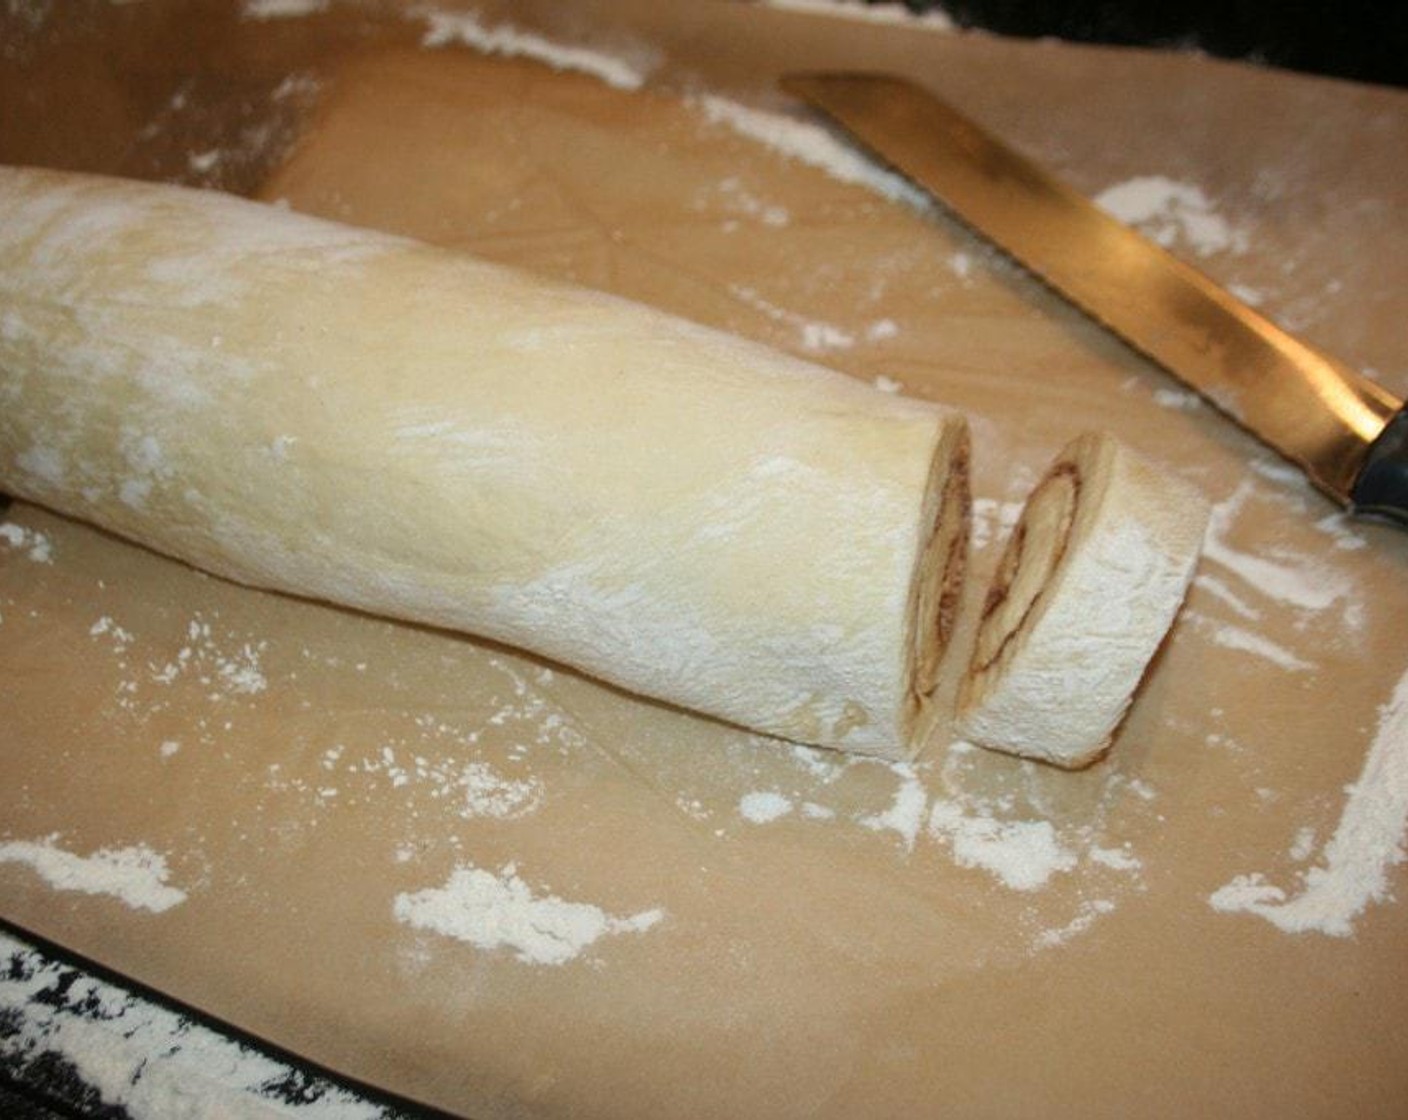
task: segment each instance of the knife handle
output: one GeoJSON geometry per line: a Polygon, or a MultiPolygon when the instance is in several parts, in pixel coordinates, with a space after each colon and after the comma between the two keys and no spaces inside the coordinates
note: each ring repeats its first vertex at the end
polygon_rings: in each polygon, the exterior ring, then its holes
{"type": "Polygon", "coordinates": [[[1356,514],[1389,520],[1408,528],[1408,406],[1392,417],[1368,450],[1364,464],[1355,481],[1350,494],[1352,507],[1356,514]]]}

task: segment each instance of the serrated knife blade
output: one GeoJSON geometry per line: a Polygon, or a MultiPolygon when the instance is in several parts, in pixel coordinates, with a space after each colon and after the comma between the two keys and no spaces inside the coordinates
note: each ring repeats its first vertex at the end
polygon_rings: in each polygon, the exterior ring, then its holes
{"type": "Polygon", "coordinates": [[[1208,277],[1123,224],[918,85],[903,78],[878,73],[813,73],[786,75],[781,87],[820,111],[866,148],[1032,271],[1072,303],[1179,378],[1276,451],[1299,466],[1320,489],[1357,513],[1382,517],[1408,527],[1408,415],[1401,400],[1344,363],[1299,340],[1231,295],[1208,277]]]}

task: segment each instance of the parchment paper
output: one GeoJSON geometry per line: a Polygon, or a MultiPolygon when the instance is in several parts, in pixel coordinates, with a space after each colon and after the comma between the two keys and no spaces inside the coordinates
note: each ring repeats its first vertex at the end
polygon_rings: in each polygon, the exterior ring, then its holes
{"type": "MultiPolygon", "coordinates": [[[[1197,185],[1228,232],[1224,247],[1200,258],[1196,231],[1171,247],[1401,394],[1408,386],[1403,314],[1408,99],[1397,93],[1178,56],[1024,44],[730,5],[523,5],[478,16],[630,61],[648,75],[642,90],[454,44],[424,49],[425,17],[362,6],[261,21],[218,6],[173,4],[10,12],[0,70],[0,159],[205,183],[365,225],[394,229],[621,293],[967,410],[975,426],[977,533],[965,635],[1008,517],[1051,455],[1082,428],[1104,427],[1202,487],[1220,509],[1200,578],[1108,761],[1076,776],[939,741],[909,769],[792,748],[628,696],[503,648],[235,587],[35,508],[13,506],[0,552],[0,839],[70,852],[150,849],[185,900],[159,913],[52,885],[23,860],[0,860],[0,916],[228,1022],[367,1082],[470,1116],[1400,1115],[1408,1092],[1408,907],[1373,899],[1339,931],[1286,932],[1258,913],[1215,911],[1214,893],[1251,874],[1295,897],[1326,854],[1407,665],[1408,540],[1388,528],[1349,524],[1275,459],[947,219],[882,197],[730,127],[730,106],[783,112],[774,77],[797,65],[887,68],[916,76],[1089,193],[1144,175],[1197,185]],[[599,937],[558,930],[558,963],[522,939],[487,948],[408,922],[413,903],[472,870],[545,901],[593,907],[599,937]]],[[[1384,894],[1403,893],[1404,873],[1388,865],[1384,894]]]]}

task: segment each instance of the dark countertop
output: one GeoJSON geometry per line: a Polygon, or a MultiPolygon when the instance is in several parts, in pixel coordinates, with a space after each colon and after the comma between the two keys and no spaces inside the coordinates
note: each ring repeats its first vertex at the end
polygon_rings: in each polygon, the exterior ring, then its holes
{"type": "Polygon", "coordinates": [[[904,0],[913,11],[944,11],[958,26],[1022,37],[1051,37],[1075,42],[1183,48],[1310,73],[1401,86],[1408,84],[1408,6],[1364,0],[1347,0],[1339,4],[1288,5],[1270,0],[1185,0],[1173,4],[1152,0],[970,0],[904,0]]]}
{"type": "Polygon", "coordinates": [[[139,989],[49,945],[42,945],[0,924],[0,1115],[13,1120],[159,1120],[177,1110],[183,1116],[291,1117],[315,1120],[421,1120],[444,1115],[354,1084],[139,989]]]}

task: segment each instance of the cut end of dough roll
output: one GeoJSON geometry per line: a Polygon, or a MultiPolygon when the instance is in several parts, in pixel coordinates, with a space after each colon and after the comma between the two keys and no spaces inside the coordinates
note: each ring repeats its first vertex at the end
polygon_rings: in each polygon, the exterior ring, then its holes
{"type": "Polygon", "coordinates": [[[1063,450],[1033,491],[1007,543],[985,601],[970,666],[959,690],[957,733],[980,745],[1075,770],[1104,755],[1150,662],[1177,614],[1196,566],[1210,510],[1199,494],[1103,434],[1086,434],[1063,450]]]}
{"type": "Polygon", "coordinates": [[[923,510],[923,544],[910,595],[908,655],[905,676],[909,683],[904,716],[907,755],[912,756],[922,744],[925,721],[921,718],[939,682],[940,669],[950,642],[966,570],[971,526],[971,502],[970,481],[971,441],[966,423],[949,423],[934,454],[923,510]]]}

